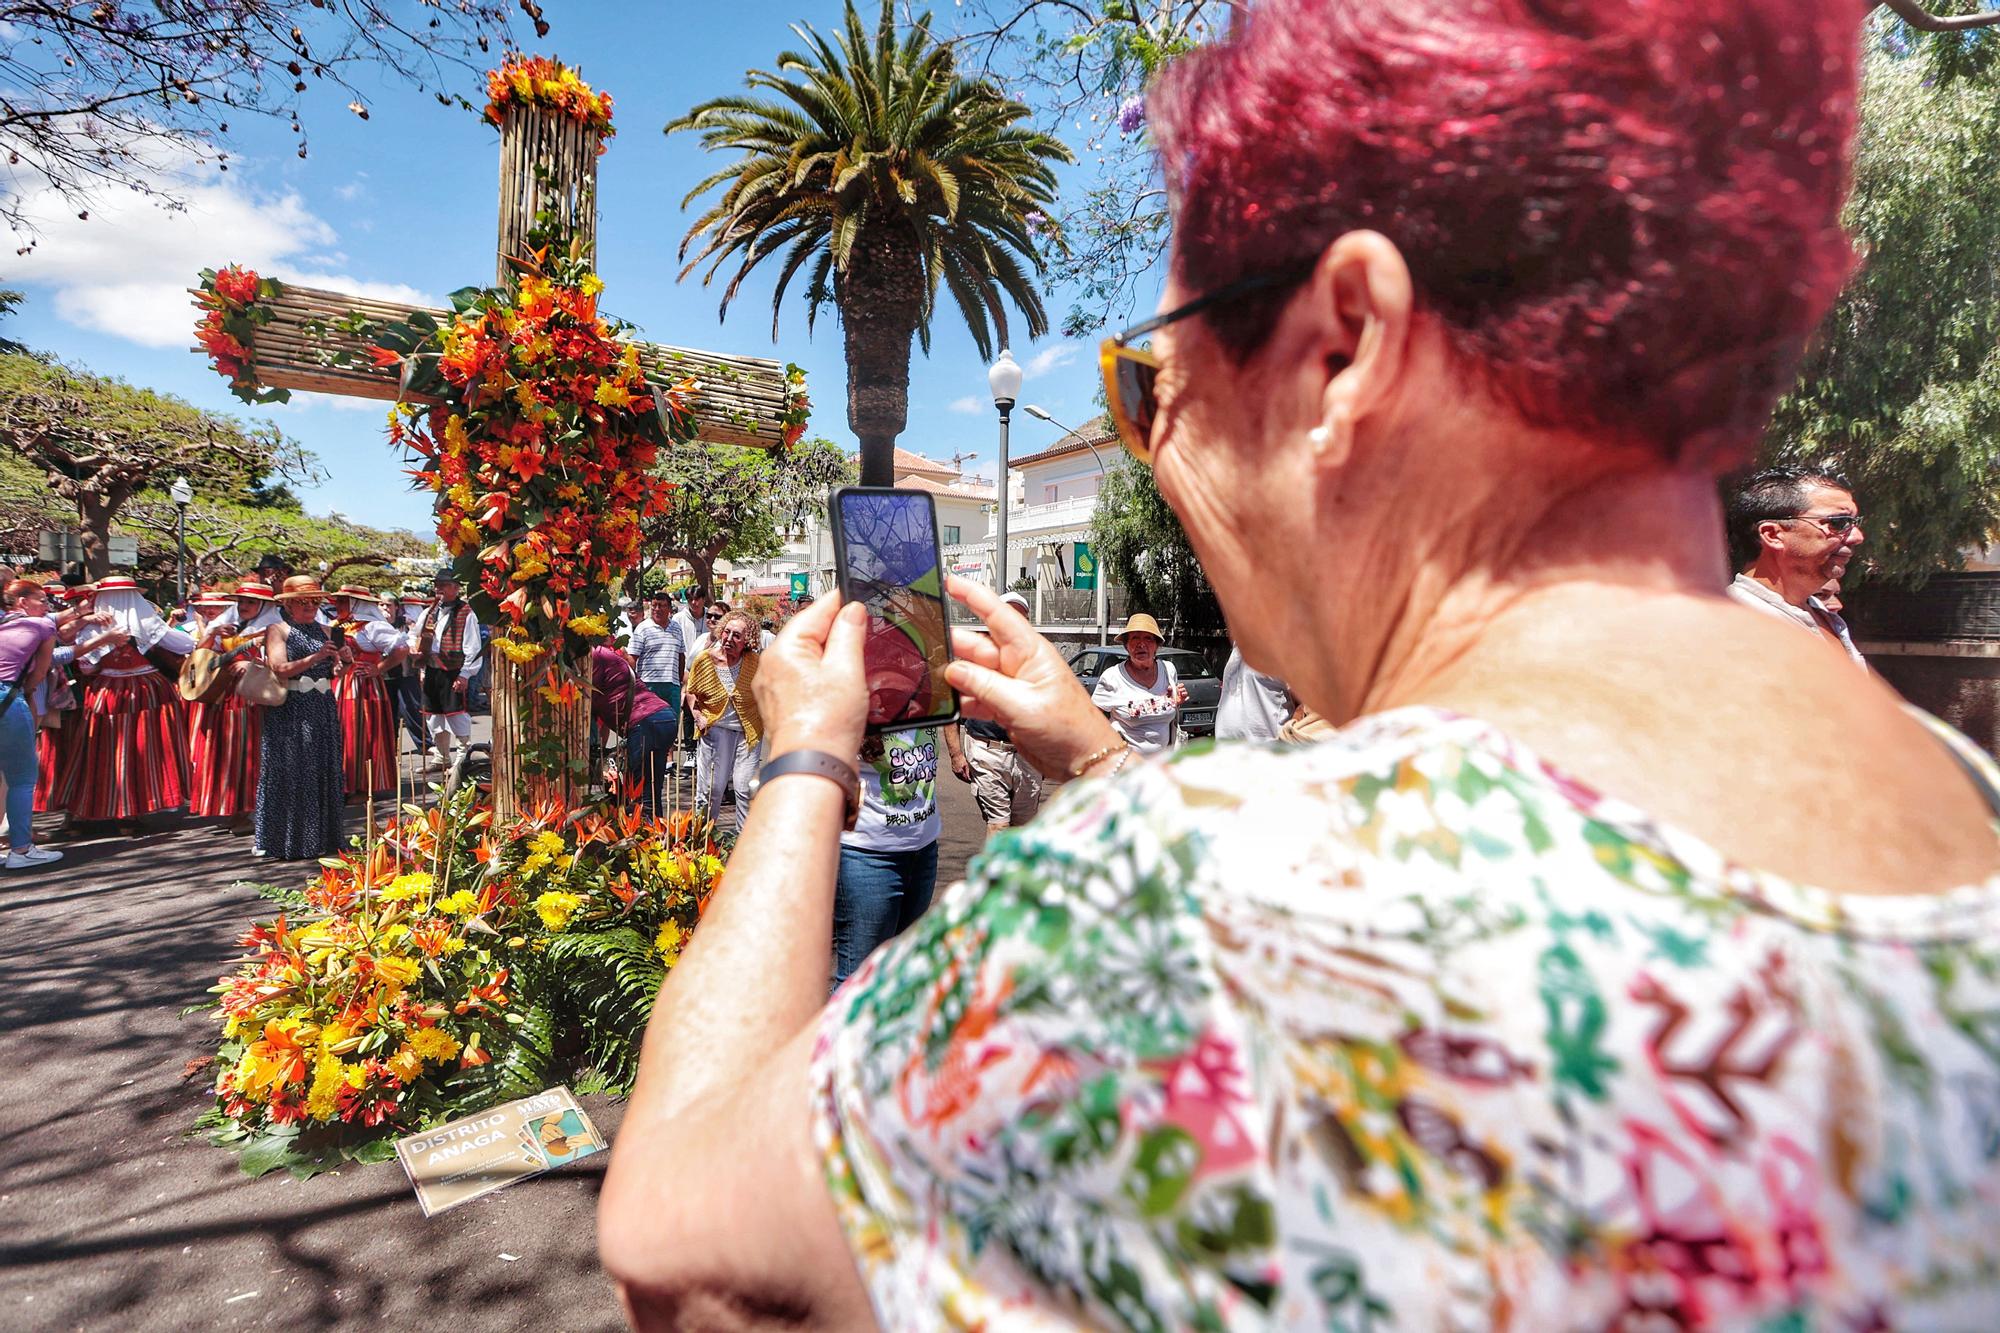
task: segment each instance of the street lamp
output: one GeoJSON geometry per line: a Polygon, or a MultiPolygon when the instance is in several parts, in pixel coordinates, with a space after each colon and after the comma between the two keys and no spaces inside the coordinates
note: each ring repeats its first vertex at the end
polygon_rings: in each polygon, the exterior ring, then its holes
{"type": "Polygon", "coordinates": [[[1008,450],[1010,415],[1022,385],[1023,371],[1004,347],[988,372],[989,384],[1000,421],[998,473],[995,589],[1003,594],[1008,588],[1008,562],[1007,527],[1009,498],[1008,491],[1008,450]]]}
{"type": "Polygon", "coordinates": [[[187,558],[186,535],[186,522],[187,510],[194,497],[193,488],[183,475],[173,483],[169,491],[170,498],[177,508],[177,590],[180,604],[185,605],[188,597],[186,573],[187,558]]]}
{"type": "MultiPolygon", "coordinates": [[[[1108,479],[1108,467],[1104,458],[1084,434],[1064,425],[1040,406],[1031,404],[1024,407],[1024,411],[1031,416],[1053,425],[1064,432],[1066,438],[1076,438],[1090,451],[1100,470],[1101,477],[1108,479]]],[[[1107,582],[1100,564],[1095,580],[1095,597],[1100,645],[1108,642],[1108,591],[1107,582]]]]}

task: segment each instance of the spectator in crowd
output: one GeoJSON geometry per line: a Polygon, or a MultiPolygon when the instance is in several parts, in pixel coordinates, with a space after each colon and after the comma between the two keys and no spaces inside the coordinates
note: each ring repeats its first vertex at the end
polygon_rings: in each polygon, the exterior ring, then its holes
{"type": "Polygon", "coordinates": [[[434,580],[435,604],[425,609],[415,628],[412,656],[423,667],[421,684],[426,724],[438,766],[450,770],[454,742],[461,746],[470,742],[471,722],[469,713],[471,684],[479,673],[483,650],[483,631],[469,604],[461,600],[459,579],[449,568],[441,569],[434,580]]]}
{"type": "Polygon", "coordinates": [[[1838,614],[1826,607],[1817,594],[1830,582],[1843,578],[1855,550],[1865,540],[1858,507],[1847,481],[1829,472],[1790,467],[1768,469],[1754,474],[1736,490],[1729,508],[1729,531],[1735,574],[1727,593],[1737,603],[1812,632],[1838,647],[1856,663],[1866,665],[1838,614]]]}
{"type": "Polygon", "coordinates": [[[385,675],[409,655],[404,634],[390,623],[372,589],[353,584],[337,589],[329,599],[335,630],[334,642],[348,650],[335,677],[335,700],[342,728],[344,786],[349,800],[395,792],[398,785],[398,747],[395,709],[385,675]]]}
{"type": "Polygon", "coordinates": [[[325,594],[315,576],[288,577],[277,597],[283,617],[265,630],[264,655],[271,672],[286,685],[286,701],[263,712],[253,854],[286,861],[309,860],[335,854],[341,841],[344,800],[344,742],[333,681],[336,665],[351,662],[351,650],[333,645],[331,629],[319,622],[325,594]]]}
{"type": "MultiPolygon", "coordinates": [[[[684,679],[686,669],[694,659],[697,644],[708,626],[706,589],[696,586],[687,591],[684,607],[672,617],[672,623],[680,642],[684,679]]],[[[694,715],[682,701],[680,747],[683,757],[681,766],[686,767],[694,750],[694,715]]]]}
{"type": "Polygon", "coordinates": [[[1076,780],[822,1004],[846,776],[811,757],[854,754],[866,720],[865,617],[829,598],[794,621],[758,676],[773,757],[719,894],[663,987],[600,1206],[603,1259],[642,1328],[711,1310],[779,1310],[797,1326],[1496,1329],[1988,1328],[2000,1303],[1999,1057],[1988,1020],[2000,971],[2000,769],[1792,626],[1732,607],[1714,574],[1724,528],[1714,479],[1749,455],[1852,265],[1840,220],[1852,155],[1863,7],[1812,0],[1499,3],[1488,0],[1259,0],[1232,19],[1224,42],[1168,63],[1146,101],[1174,226],[1160,315],[1108,342],[1111,414],[1181,520],[1246,655],[1341,729],[1310,747],[1220,745],[1140,762],[1091,704],[1056,650],[982,585],[950,582],[992,634],[960,636],[950,674],[969,715],[996,717],[1041,771],[1076,780]]]}
{"type": "MultiPolygon", "coordinates": [[[[941,728],[955,777],[972,785],[974,797],[989,836],[1030,822],[1040,810],[1043,793],[1042,776],[1018,754],[1004,726],[988,718],[966,718],[963,724],[941,728]]],[[[1031,614],[1028,601],[1020,592],[1008,591],[1000,600],[1026,618],[1031,614]]]]}
{"type": "Polygon", "coordinates": [[[1232,640],[1231,651],[1223,672],[1215,723],[1215,735],[1218,740],[1274,741],[1280,738],[1280,733],[1298,710],[1298,703],[1284,682],[1272,676],[1255,671],[1244,662],[1240,648],[1232,640]]]}
{"type": "Polygon", "coordinates": [[[652,596],[648,615],[632,631],[627,648],[638,678],[677,718],[680,706],[681,684],[685,662],[679,629],[674,623],[675,610],[671,594],[663,590],[652,596]]]}
{"type": "Polygon", "coordinates": [[[0,620],[0,777],[6,784],[5,804],[9,852],[4,865],[13,871],[61,860],[61,852],[38,847],[34,840],[33,817],[39,767],[38,714],[33,706],[51,667],[57,626],[49,611],[46,593],[38,582],[14,579],[4,587],[5,615],[0,620]]]}
{"type": "Polygon", "coordinates": [[[1132,615],[1118,637],[1128,655],[1123,661],[1115,662],[1101,674],[1092,694],[1092,702],[1108,716],[1121,737],[1139,754],[1161,753],[1172,745],[1178,711],[1188,696],[1171,663],[1159,659],[1158,651],[1164,642],[1157,623],[1152,616],[1141,613],[1132,615]]]}
{"type": "Polygon", "coordinates": [[[79,730],[68,753],[56,804],[67,811],[72,822],[82,825],[118,822],[131,832],[139,831],[138,821],[155,812],[181,808],[187,802],[189,749],[182,704],[171,684],[147,657],[157,649],[184,656],[194,645],[185,633],[168,626],[156,606],[142,595],[135,580],[118,575],[95,585],[93,605],[119,633],[111,642],[77,658],[85,679],[82,704],[75,722],[79,730]]]}
{"type": "Polygon", "coordinates": [[[726,791],[733,786],[738,828],[746,816],[763,733],[762,719],[752,689],[762,654],[754,647],[757,625],[746,613],[731,612],[719,619],[712,643],[700,650],[689,666],[684,694],[693,713],[702,757],[698,771],[697,804],[718,820],[726,791]]]}
{"type": "Polygon", "coordinates": [[[907,930],[929,907],[935,883],[938,848],[942,825],[937,799],[938,739],[934,728],[886,733],[864,740],[860,753],[861,800],[855,827],[842,833],[833,913],[832,982],[837,986],[845,981],[877,947],[907,930]]]}
{"type": "Polygon", "coordinates": [[[677,698],[671,703],[644,685],[624,656],[610,646],[598,645],[591,653],[592,715],[600,729],[623,739],[624,761],[623,784],[649,815],[662,816],[671,809],[671,760],[677,726],[677,698]]]}
{"type": "Polygon", "coordinates": [[[1841,616],[1844,610],[1844,602],[1842,596],[1842,583],[1840,579],[1831,579],[1815,594],[1821,606],[1826,612],[1835,617],[1841,616]]]}

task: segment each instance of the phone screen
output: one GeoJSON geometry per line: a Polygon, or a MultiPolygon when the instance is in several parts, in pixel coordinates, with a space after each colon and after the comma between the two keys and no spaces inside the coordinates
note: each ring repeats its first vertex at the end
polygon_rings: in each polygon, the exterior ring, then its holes
{"type": "Polygon", "coordinates": [[[869,693],[869,732],[893,731],[952,721],[958,716],[955,694],[943,675],[950,658],[948,609],[933,497],[922,491],[853,487],[835,493],[833,523],[843,599],[862,602],[870,614],[865,656],[869,693]]]}

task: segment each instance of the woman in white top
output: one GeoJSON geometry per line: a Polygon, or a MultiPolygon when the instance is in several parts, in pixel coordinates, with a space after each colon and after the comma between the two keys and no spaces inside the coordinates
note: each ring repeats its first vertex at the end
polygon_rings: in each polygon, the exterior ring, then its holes
{"type": "Polygon", "coordinates": [[[1147,614],[1134,614],[1118,638],[1128,653],[1125,661],[1106,668],[1093,691],[1092,702],[1109,717],[1115,730],[1137,753],[1148,754],[1167,750],[1172,742],[1174,724],[1180,708],[1188,696],[1171,665],[1157,657],[1163,641],[1156,620],[1147,614]]]}

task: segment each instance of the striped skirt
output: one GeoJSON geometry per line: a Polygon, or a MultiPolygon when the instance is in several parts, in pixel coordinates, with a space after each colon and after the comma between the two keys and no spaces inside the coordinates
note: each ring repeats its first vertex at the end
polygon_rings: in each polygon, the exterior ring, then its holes
{"type": "Polygon", "coordinates": [[[236,817],[254,812],[262,709],[244,702],[231,692],[212,702],[186,704],[190,746],[190,810],[197,816],[236,817]]]}
{"type": "Polygon", "coordinates": [[[349,672],[335,678],[334,691],[342,730],[344,785],[349,799],[357,798],[369,791],[371,779],[375,794],[393,792],[396,787],[398,738],[395,712],[384,680],[380,675],[349,672]]]}
{"type": "Polygon", "coordinates": [[[37,738],[38,770],[35,792],[34,810],[38,813],[62,810],[59,796],[63,770],[81,732],[81,713],[75,709],[65,712],[61,727],[41,730],[37,738]]]}
{"type": "Polygon", "coordinates": [[[78,729],[59,784],[59,802],[75,821],[127,820],[187,804],[188,742],[182,701],[164,676],[149,669],[133,676],[102,675],[85,683],[82,706],[64,725],[78,729]]]}

